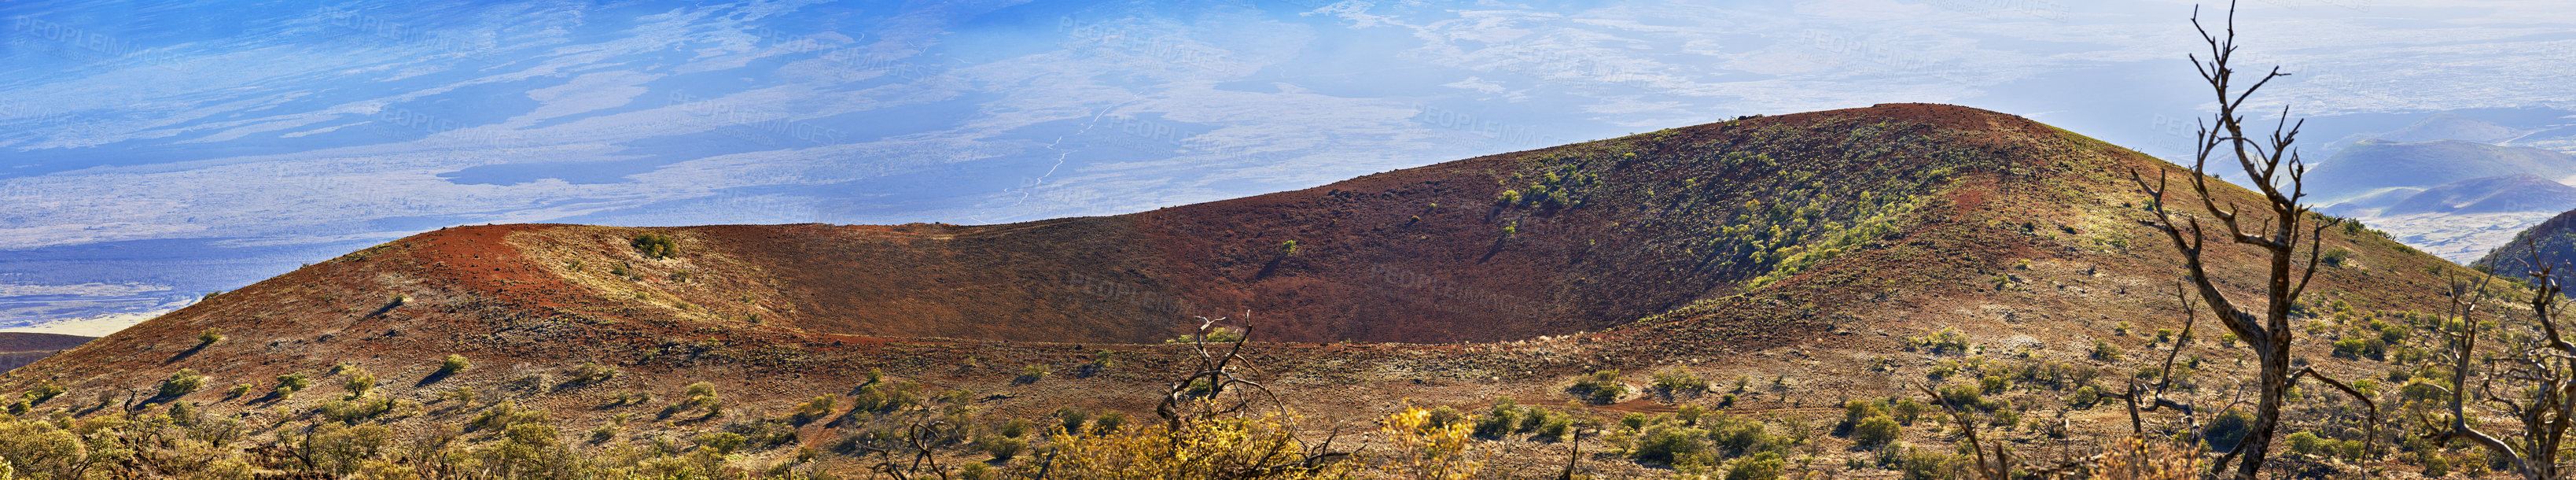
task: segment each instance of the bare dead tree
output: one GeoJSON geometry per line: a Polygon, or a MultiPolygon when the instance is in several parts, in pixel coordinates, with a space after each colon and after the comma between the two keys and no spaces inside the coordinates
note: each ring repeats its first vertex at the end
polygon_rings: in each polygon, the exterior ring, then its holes
{"type": "Polygon", "coordinates": [[[908,480],[928,472],[943,480],[950,479],[947,468],[939,464],[935,447],[929,439],[930,431],[945,423],[941,420],[932,420],[926,423],[916,423],[907,426],[903,447],[910,456],[906,459],[894,459],[892,449],[880,448],[871,448],[872,452],[880,456],[881,461],[871,466],[869,470],[897,480],[908,480]]]}
{"type": "Polygon", "coordinates": [[[2480,358],[2476,349],[2480,325],[2472,316],[2492,277],[2483,278],[2473,286],[2461,281],[2452,281],[2452,307],[2441,328],[2451,345],[2445,355],[2453,367],[2452,386],[2434,385],[2447,396],[2449,417],[2443,423],[2420,418],[2430,431],[2423,437],[2443,444],[2456,439],[2472,442],[2509,460],[2517,472],[2527,479],[2560,479],[2559,456],[2571,424],[2576,424],[2576,345],[2566,341],[2555,326],[2553,309],[2563,290],[2553,273],[2554,268],[2542,263],[2536,245],[2531,249],[2535,270],[2528,273],[2534,280],[2530,305],[2542,337],[2524,339],[2502,355],[2488,358],[2488,374],[2479,380],[2479,401],[2495,406],[2518,421],[2521,431],[2512,441],[2470,425],[2465,406],[2468,400],[2468,377],[2477,373],[2471,367],[2471,359],[2480,358]],[[2501,392],[2492,383],[2500,378],[2509,383],[2501,392]],[[2456,331],[2448,325],[2453,319],[2460,323],[2456,331]]]}
{"type": "MultiPolygon", "coordinates": [[[[1197,317],[1202,322],[1192,342],[1189,372],[1169,386],[1157,408],[1157,414],[1165,420],[1170,431],[1180,432],[1185,422],[1200,418],[1236,413],[1248,407],[1255,398],[1275,399],[1275,394],[1262,384],[1239,375],[1238,371],[1249,369],[1250,362],[1241,354],[1250,337],[1249,327],[1221,353],[1209,344],[1208,339],[1227,318],[1197,317]],[[1219,400],[1227,389],[1239,386],[1255,390],[1260,396],[1240,395],[1230,405],[1219,400]]],[[[1273,401],[1275,405],[1284,410],[1285,404],[1273,401]]]]}
{"type": "Polygon", "coordinates": [[[2314,377],[2367,402],[2358,392],[2313,370],[2292,370],[2291,346],[2295,331],[2288,320],[2292,310],[2317,271],[2322,231],[2340,222],[2312,214],[2302,202],[2305,167],[2293,145],[2304,121],[2291,125],[2287,106],[2267,139],[2249,136],[2241,110],[2253,93],[2275,79],[2291,75],[2275,67],[2239,91],[2231,61],[2238,47],[2234,42],[2234,6],[2231,2],[2223,35],[2213,34],[2200,22],[2196,6],[2191,20],[2209,48],[2207,60],[2191,54],[2196,69],[2215,94],[2218,108],[2212,119],[2201,121],[2191,184],[2204,210],[2223,227],[2230,243],[2257,247],[2266,257],[2268,278],[2259,310],[2249,309],[2220,289],[2204,260],[2206,233],[2198,217],[2177,218],[2164,204],[2170,188],[2162,171],[2152,185],[2133,169],[2132,180],[2151,197],[2148,207],[2156,218],[2142,223],[2162,231],[2182,254],[2190,282],[2218,322],[2247,343],[2259,362],[2259,392],[2254,424],[2245,438],[2218,461],[2214,469],[2224,469],[2241,454],[2235,476],[2252,479],[2261,468],[2281,416],[2287,390],[2298,377],[2314,377]],[[2231,201],[2226,206],[2211,192],[2208,165],[2213,157],[2231,157],[2247,175],[2251,187],[2261,194],[2268,218],[2242,215],[2231,201]],[[2304,263],[2297,257],[2302,246],[2307,250],[2304,263]]]}
{"type": "Polygon", "coordinates": [[[1974,453],[1974,470],[1980,480],[2009,480],[2013,478],[2014,462],[2006,445],[2000,441],[1994,443],[1991,457],[1977,433],[1976,418],[1968,409],[1977,407],[1957,405],[1951,402],[1948,397],[1925,384],[1915,384],[1917,390],[1927,395],[1946,412],[1959,427],[1970,451],[1974,453]]]}
{"type": "Polygon", "coordinates": [[[2190,404],[2167,395],[2174,381],[2173,366],[2179,354],[2193,337],[2198,312],[2190,307],[2189,295],[2184,286],[2177,283],[2174,293],[2185,314],[2184,327],[2158,368],[2158,378],[2152,386],[2143,385],[2133,376],[2128,377],[2121,392],[2115,393],[2106,392],[2101,395],[2124,400],[2133,429],[2133,435],[2145,437],[2143,414],[2169,408],[2183,414],[2187,423],[2196,429],[2196,409],[2190,404]]]}
{"type": "MultiPolygon", "coordinates": [[[[1257,373],[1244,353],[1251,336],[1250,327],[1241,328],[1243,335],[1230,342],[1210,343],[1209,338],[1227,318],[1198,317],[1200,324],[1190,343],[1184,374],[1168,386],[1155,410],[1165,422],[1164,434],[1174,436],[1169,448],[1178,449],[1189,443],[1178,437],[1192,433],[1191,425],[1241,413],[1259,403],[1273,405],[1281,416],[1290,415],[1285,402],[1263,384],[1248,377],[1246,373],[1257,373]],[[1244,392],[1228,397],[1228,390],[1244,392]]],[[[1271,478],[1324,469],[1329,463],[1352,458],[1354,453],[1335,450],[1332,445],[1343,433],[1337,426],[1322,441],[1309,444],[1304,442],[1295,450],[1264,448],[1251,457],[1217,460],[1223,464],[1215,467],[1221,478],[1271,478]]],[[[1056,457],[1051,452],[1043,457],[1038,478],[1047,478],[1056,457]]]]}

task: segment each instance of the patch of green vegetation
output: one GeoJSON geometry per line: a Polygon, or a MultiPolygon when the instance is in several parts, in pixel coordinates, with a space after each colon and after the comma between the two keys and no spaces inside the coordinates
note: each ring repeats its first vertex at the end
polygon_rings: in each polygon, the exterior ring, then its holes
{"type": "Polygon", "coordinates": [[[1623,398],[1629,393],[1630,387],[1619,379],[1620,374],[1619,370],[1614,369],[1595,372],[1568,387],[1567,391],[1595,404],[1605,404],[1614,403],[1623,398]]]}
{"type": "Polygon", "coordinates": [[[1245,335],[1241,329],[1226,327],[1217,327],[1202,338],[1197,334],[1185,334],[1173,339],[1167,340],[1163,343],[1172,344],[1188,344],[1203,341],[1207,343],[1231,343],[1243,340],[1245,335]]]}
{"type": "Polygon", "coordinates": [[[617,367],[600,364],[596,362],[585,362],[570,370],[565,385],[569,387],[576,387],[597,384],[614,378],[622,372],[617,367]]]}
{"type": "Polygon", "coordinates": [[[1964,354],[1973,352],[1976,346],[1970,337],[1952,327],[1944,327],[1932,335],[1920,337],[1908,337],[1908,346],[1912,349],[1922,349],[1935,354],[1952,353],[1964,354]]]}
{"type": "Polygon", "coordinates": [[[471,362],[465,357],[459,354],[450,354],[442,362],[441,366],[437,372],[443,375],[452,375],[466,371],[472,367],[471,362]]]}
{"type": "Polygon", "coordinates": [[[645,233],[634,236],[629,243],[641,253],[651,258],[669,258],[679,255],[677,241],[671,237],[655,233],[645,233]]]}
{"type": "Polygon", "coordinates": [[[1683,394],[1689,394],[1694,395],[1708,392],[1710,388],[1710,383],[1706,378],[1675,367],[1660,371],[1654,375],[1653,388],[1668,395],[1683,394]]]}
{"type": "Polygon", "coordinates": [[[202,387],[207,378],[192,369],[182,368],[175,372],[161,383],[158,392],[161,397],[175,397],[194,392],[202,387]]]}

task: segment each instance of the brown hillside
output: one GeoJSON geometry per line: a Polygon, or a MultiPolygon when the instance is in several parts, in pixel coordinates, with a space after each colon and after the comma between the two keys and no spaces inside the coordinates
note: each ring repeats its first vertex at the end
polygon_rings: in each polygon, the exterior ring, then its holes
{"type": "MultiPolygon", "coordinates": [[[[326,397],[230,397],[218,388],[241,383],[266,393],[274,376],[352,362],[386,378],[385,394],[434,404],[433,390],[466,386],[553,409],[575,430],[627,408],[649,413],[695,380],[717,383],[734,405],[773,411],[817,394],[849,392],[871,368],[938,388],[998,392],[976,404],[998,414],[1038,414],[1064,405],[1146,412],[1178,350],[1156,343],[1184,332],[1190,316],[1251,316],[1260,365],[1273,386],[1313,414],[1350,420],[1407,402],[1474,407],[1498,396],[1556,405],[1574,374],[1622,368],[1633,385],[1654,369],[1674,367],[1715,378],[1780,376],[1782,389],[1750,393],[1741,408],[1817,417],[1843,396],[1891,394],[1942,358],[1906,348],[1905,337],[1955,327],[1993,353],[2078,362],[2094,339],[2145,349],[2143,334],[2114,335],[2115,324],[2179,329],[2179,310],[2167,290],[2180,272],[2177,254],[2147,227],[2131,169],[2185,180],[2189,172],[2144,155],[2007,114],[1946,105],[1894,104],[1732,121],[1393,171],[1302,190],[1129,214],[997,225],[608,227],[565,225],[447,227],[356,252],[211,298],[0,377],[0,392],[53,382],[83,393],[151,385],[180,367],[211,375],[207,389],[181,397],[254,418],[302,414],[326,397]],[[587,361],[621,367],[625,375],[598,384],[515,390],[505,383],[587,361]],[[1029,385],[1011,381],[1026,364],[1073,371],[1098,355],[1119,366],[1029,385]],[[630,240],[647,232],[676,238],[677,256],[648,258],[630,240]],[[470,356],[478,367],[454,377],[430,374],[448,353],[470,356]],[[653,406],[600,407],[626,389],[660,396],[653,406]],[[230,339],[199,347],[197,332],[219,326],[230,339]]],[[[2317,276],[2310,298],[2370,310],[2438,310],[2436,274],[2464,270],[2360,227],[2332,230],[2325,246],[2355,253],[2317,276]]],[[[2242,292],[2260,288],[2249,251],[2218,249],[2213,273],[2242,292]]],[[[2378,373],[2370,363],[2326,358],[2331,333],[2302,335],[2300,346],[2331,370],[2378,373]]],[[[1633,396],[1602,411],[1665,411],[1692,400],[1633,396]]],[[[391,420],[415,428],[470,412],[438,409],[391,420]]],[[[1563,443],[1515,445],[1529,459],[1562,457],[1563,443]]],[[[837,438],[830,425],[804,425],[807,446],[837,438]]],[[[2213,372],[2241,350],[2209,348],[2213,372]]],[[[2246,205],[2255,197],[2231,186],[2221,195],[2246,205]]],[[[685,431],[719,426],[677,422],[658,427],[685,431]]]]}

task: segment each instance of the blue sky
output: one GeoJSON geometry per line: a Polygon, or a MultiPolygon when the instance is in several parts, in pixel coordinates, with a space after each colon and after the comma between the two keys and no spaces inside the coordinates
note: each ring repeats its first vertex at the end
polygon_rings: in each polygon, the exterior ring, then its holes
{"type": "MultiPolygon", "coordinates": [[[[117,314],[123,322],[384,240],[449,225],[524,222],[666,225],[734,223],[997,223],[1128,212],[1312,186],[1367,173],[1731,118],[1902,102],[1955,103],[2022,115],[2161,156],[2182,153],[2190,119],[2210,103],[2182,56],[2199,50],[2186,1],[1840,0],[1757,2],[1485,2],[1262,0],[1190,2],[360,2],[295,0],[0,2],[0,328],[117,314]]],[[[2246,64],[2282,64],[2297,72],[2259,103],[2290,102],[2321,140],[2393,128],[2433,110],[2576,108],[2576,9],[2554,1],[2269,0],[2245,2],[2239,26],[2246,64]]]]}

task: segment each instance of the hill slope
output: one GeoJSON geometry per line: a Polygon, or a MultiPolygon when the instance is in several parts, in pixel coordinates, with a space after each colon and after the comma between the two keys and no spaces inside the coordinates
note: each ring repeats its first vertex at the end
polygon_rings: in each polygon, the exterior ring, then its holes
{"type": "MultiPolygon", "coordinates": [[[[98,394],[157,383],[180,367],[264,393],[275,376],[350,362],[388,380],[376,394],[434,404],[441,390],[464,387],[555,411],[574,430],[663,405],[629,403],[629,392],[680,399],[681,385],[708,380],[736,407],[777,412],[811,397],[869,386],[876,371],[933,388],[999,392],[974,404],[983,412],[1034,415],[1067,406],[1145,412],[1182,352],[1153,342],[1182,333],[1193,315],[1247,317],[1257,339],[1260,374],[1309,414],[1356,420],[1404,402],[1472,407],[1498,397],[1562,403],[1569,378],[1600,369],[1624,369],[1631,380],[1659,367],[1712,377],[1777,375],[1780,388],[1738,406],[1814,416],[1796,407],[1897,391],[1942,355],[1909,349],[1907,337],[1952,328],[1991,352],[2021,351],[2031,361],[2083,361],[2093,340],[2140,349],[2148,341],[2115,331],[2179,327],[2179,307],[2168,293],[2179,261],[2149,228],[2130,172],[2184,180],[2190,173],[2156,159],[2011,115],[1948,105],[1893,104],[1724,122],[1381,173],[1315,188],[1130,214],[997,225],[615,227],[512,225],[444,228],[363,250],[223,294],[0,377],[0,392],[52,383],[98,394]],[[585,361],[618,367],[624,374],[588,383],[549,383],[585,361]],[[435,372],[446,354],[464,355],[483,367],[452,375],[435,372]],[[1027,383],[1029,365],[1087,373],[1027,383]],[[230,339],[201,345],[196,333],[219,327],[230,339]],[[655,257],[650,235],[671,238],[669,256],[655,257]]],[[[2461,269],[2358,226],[2330,230],[2326,245],[2355,255],[2316,276],[2312,296],[2362,309],[2433,310],[2441,305],[2436,274],[2461,269]]],[[[234,396],[211,389],[171,397],[282,426],[314,414],[326,398],[234,396]]],[[[2241,291],[2260,287],[2249,251],[2213,249],[2214,274],[2241,291]]],[[[470,403],[384,419],[416,429],[491,408],[470,403]]],[[[807,446],[853,433],[838,422],[799,425],[807,446]]],[[[1628,394],[1604,411],[1669,411],[1672,402],[1628,394]]],[[[2329,369],[2375,369],[2324,357],[2321,338],[2302,337],[2301,346],[2329,369]]],[[[673,421],[654,426],[684,434],[727,426],[673,421]]],[[[2221,199],[2250,205],[2250,193],[2224,186],[2221,199]]],[[[1528,459],[1566,446],[1527,443],[1528,459]]]]}
{"type": "Polygon", "coordinates": [[[0,371],[12,369],[78,346],[95,338],[82,336],[46,333],[11,332],[0,332],[0,371]]]}
{"type": "Polygon", "coordinates": [[[2379,215],[2401,215],[2431,213],[2489,213],[2545,211],[2554,212],[2576,208],[2576,188],[2530,174],[2518,174],[2505,176],[2477,178],[2446,183],[2418,193],[2387,207],[2379,215]]]}
{"type": "Polygon", "coordinates": [[[2576,261],[2576,211],[2569,211],[2552,217],[2518,233],[2508,242],[2495,248],[2470,264],[2488,269],[2498,275],[2509,278],[2528,279],[2528,273],[2536,271],[2533,261],[2535,251],[2540,261],[2558,267],[2556,278],[2563,283],[2576,279],[2576,269],[2566,266],[2576,261]]]}
{"type": "Polygon", "coordinates": [[[2553,180],[2576,176],[2576,158],[2558,152],[2526,147],[2507,147],[2457,140],[2443,140],[2411,143],[2365,140],[2346,147],[2315,167],[2306,177],[2308,189],[2320,201],[2331,202],[2368,194],[2392,187],[2428,188],[2445,183],[2476,178],[2529,174],[2553,180]]]}

